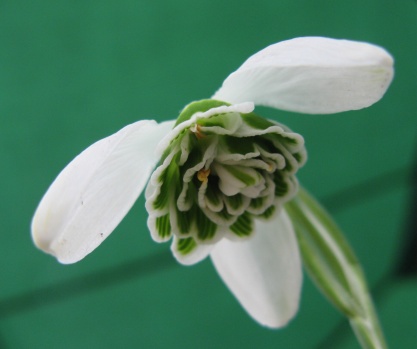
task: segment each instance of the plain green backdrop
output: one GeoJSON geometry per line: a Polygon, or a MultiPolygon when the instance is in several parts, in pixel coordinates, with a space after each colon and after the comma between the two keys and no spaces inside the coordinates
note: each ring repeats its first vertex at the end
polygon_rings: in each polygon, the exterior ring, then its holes
{"type": "Polygon", "coordinates": [[[127,124],[143,118],[162,120],[175,118],[182,107],[194,100],[210,97],[226,77],[248,57],[269,44],[299,36],[324,36],[372,42],[386,48],[395,58],[396,76],[387,94],[379,103],[365,110],[324,116],[301,115],[263,108],[258,113],[280,121],[305,136],[310,159],[300,173],[300,182],[323,201],[345,232],[362,262],[371,285],[376,291],[377,306],[391,348],[416,348],[416,280],[395,276],[393,271],[401,255],[412,213],[410,176],[415,163],[417,72],[417,2],[410,0],[352,0],[348,1],[282,0],[235,1],[205,0],[161,1],[139,0],[15,1],[0,0],[0,153],[1,172],[0,189],[0,348],[146,348],[219,349],[284,348],[359,348],[342,317],[323,299],[306,276],[299,315],[283,330],[273,331],[262,328],[248,316],[218,278],[209,260],[188,268],[179,266],[170,255],[168,244],[154,244],[146,228],[146,216],[141,197],[119,227],[98,250],[76,265],[64,266],[34,248],[30,236],[30,220],[39,200],[59,171],[76,155],[93,142],[115,132],[127,124]]]}

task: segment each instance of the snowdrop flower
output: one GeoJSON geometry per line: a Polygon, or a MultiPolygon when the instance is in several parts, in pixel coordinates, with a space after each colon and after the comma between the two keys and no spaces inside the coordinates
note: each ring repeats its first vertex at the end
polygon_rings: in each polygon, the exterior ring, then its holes
{"type": "Polygon", "coordinates": [[[159,242],[171,240],[171,251],[181,264],[193,264],[209,256],[222,279],[250,315],[261,324],[275,328],[285,325],[297,311],[302,280],[300,253],[292,224],[283,205],[296,195],[298,186],[295,174],[307,159],[302,136],[275,121],[265,119],[253,112],[255,104],[289,111],[313,114],[327,114],[368,107],[380,99],[390,84],[393,74],[393,59],[383,48],[365,43],[316,37],[303,37],[274,44],[253,55],[238,69],[228,77],[211,99],[194,102],[185,107],[177,120],[159,123],[149,120],[139,121],[92,145],[75,158],[59,175],[50,187],[37,208],[32,224],[32,238],[39,248],[53,255],[62,263],[76,263],[95,249],[118,225],[146,186],[146,208],[149,214],[148,225],[152,238],[159,242]]]}

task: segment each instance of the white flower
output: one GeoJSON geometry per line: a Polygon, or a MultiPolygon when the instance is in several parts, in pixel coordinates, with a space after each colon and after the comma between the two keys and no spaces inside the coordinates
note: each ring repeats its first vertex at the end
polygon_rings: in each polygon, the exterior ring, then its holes
{"type": "Polygon", "coordinates": [[[193,264],[209,255],[223,280],[249,314],[261,324],[275,328],[285,325],[297,312],[302,279],[301,265],[298,246],[292,225],[282,204],[296,195],[297,183],[294,173],[306,160],[302,137],[280,124],[260,118],[252,113],[255,104],[310,114],[326,114],[369,107],[383,96],[393,77],[393,59],[383,48],[365,43],[316,37],[304,37],[274,44],[255,54],[225,80],[222,86],[210,100],[193,103],[186,107],[177,121],[158,122],[143,120],[127,126],[115,134],[97,142],[78,155],[56,178],[39,204],[32,222],[32,237],[37,246],[63,263],[76,263],[95,249],[117,226],[132,206],[149,181],[146,192],[149,227],[153,238],[158,241],[173,240],[172,251],[182,264],[193,264]],[[263,120],[260,127],[256,120],[263,120]]]}

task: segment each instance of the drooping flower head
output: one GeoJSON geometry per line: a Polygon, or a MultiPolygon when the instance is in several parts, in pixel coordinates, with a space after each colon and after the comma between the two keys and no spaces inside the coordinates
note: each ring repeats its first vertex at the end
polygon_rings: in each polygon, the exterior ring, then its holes
{"type": "Polygon", "coordinates": [[[254,113],[254,105],[262,105],[285,110],[313,114],[326,114],[369,107],[383,96],[393,77],[393,59],[384,49],[370,44],[325,38],[309,37],[289,40],[272,45],[250,57],[239,69],[230,75],[211,99],[191,103],[183,109],[177,120],[159,123],[147,120],[139,121],[92,145],[79,155],[60,173],[40,202],[32,222],[32,237],[37,246],[63,263],[76,263],[95,249],[118,225],[146,186],[146,207],[149,214],[148,226],[154,240],[162,242],[172,239],[173,254],[182,264],[194,264],[209,255],[220,276],[248,313],[261,324],[276,328],[284,325],[293,317],[298,308],[302,277],[299,249],[292,224],[284,205],[296,195],[298,186],[295,174],[307,159],[302,136],[273,120],[268,120],[254,113]]]}

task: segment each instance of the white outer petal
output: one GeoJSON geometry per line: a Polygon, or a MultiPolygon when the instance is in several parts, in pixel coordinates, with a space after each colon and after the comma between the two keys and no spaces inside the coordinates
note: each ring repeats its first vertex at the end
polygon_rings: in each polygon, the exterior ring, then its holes
{"type": "Polygon", "coordinates": [[[302,280],[302,274],[301,263],[298,246],[292,224],[284,210],[276,217],[268,221],[256,220],[256,232],[252,238],[239,242],[224,239],[218,243],[211,253],[211,257],[215,267],[223,280],[230,290],[249,314],[262,325],[273,328],[282,327],[294,316],[298,309],[302,280]]]}
{"type": "Polygon", "coordinates": [[[127,126],[116,133],[95,143],[81,153],[70,163],[65,167],[52,184],[42,199],[35,213],[32,223],[32,236],[35,243],[42,250],[53,255],[62,263],[73,263],[78,261],[94,250],[115,228],[130,209],[142,191],[158,159],[154,153],[156,146],[162,137],[172,129],[174,121],[158,124],[154,121],[144,120],[127,126]]]}
{"type": "Polygon", "coordinates": [[[262,50],[252,56],[236,71],[230,75],[212,98],[226,101],[232,103],[239,103],[245,101],[252,101],[256,104],[263,105],[285,110],[313,114],[326,114],[359,109],[367,107],[378,101],[385,93],[393,77],[393,59],[389,53],[380,47],[367,43],[318,37],[303,37],[277,43],[262,50]]]}

